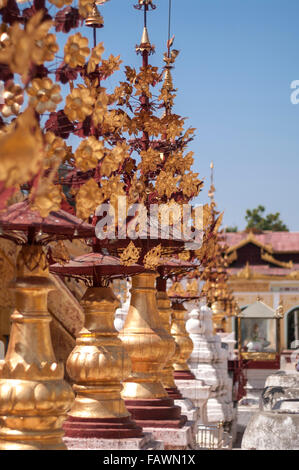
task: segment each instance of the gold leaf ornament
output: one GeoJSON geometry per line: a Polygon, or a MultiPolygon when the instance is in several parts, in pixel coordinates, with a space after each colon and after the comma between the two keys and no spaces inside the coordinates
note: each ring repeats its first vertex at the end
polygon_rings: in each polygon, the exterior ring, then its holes
{"type": "Polygon", "coordinates": [[[93,111],[93,106],[95,102],[95,99],[92,95],[90,90],[79,84],[78,88],[74,88],[70,94],[66,98],[66,104],[64,110],[66,115],[70,121],[76,121],[83,122],[87,116],[91,115],[93,111]]]}
{"type": "Polygon", "coordinates": [[[61,206],[62,196],[62,190],[61,186],[54,184],[46,178],[41,180],[37,189],[33,194],[32,201],[32,209],[38,211],[42,218],[46,218],[50,212],[59,210],[61,206]]]}
{"type": "Polygon", "coordinates": [[[162,253],[162,249],[161,245],[158,245],[150,250],[145,256],[143,262],[145,268],[149,270],[155,270],[160,263],[161,261],[162,253]]]}
{"type": "Polygon", "coordinates": [[[47,111],[52,112],[56,110],[57,104],[61,102],[62,100],[60,93],[61,90],[59,85],[53,83],[51,79],[46,77],[44,78],[37,78],[32,80],[31,87],[26,91],[30,97],[30,103],[40,115],[47,111]]]}
{"type": "Polygon", "coordinates": [[[63,162],[67,155],[68,151],[65,142],[61,137],[57,137],[54,133],[49,131],[45,134],[44,138],[45,142],[45,149],[46,157],[44,161],[44,168],[48,169],[49,168],[57,167],[61,162],[63,162]]]}
{"type": "Polygon", "coordinates": [[[49,30],[52,25],[52,21],[42,21],[44,13],[42,9],[32,16],[26,24],[25,29],[21,29],[20,24],[16,22],[8,29],[6,39],[5,47],[1,47],[0,52],[0,63],[8,64],[11,72],[20,74],[24,80],[26,80],[28,71],[32,64],[32,63],[41,64],[44,57],[44,50],[40,46],[41,42],[47,35],[49,30]]]}
{"type": "Polygon", "coordinates": [[[43,152],[43,145],[41,132],[37,122],[32,108],[28,108],[25,112],[18,117],[0,137],[0,180],[5,182],[6,187],[12,187],[29,181],[38,171],[41,167],[44,155],[43,152]]]}
{"type": "Polygon", "coordinates": [[[17,84],[10,81],[6,83],[5,88],[3,94],[4,104],[1,109],[1,112],[4,117],[8,117],[12,115],[16,115],[20,113],[19,112],[24,100],[22,88],[17,84]]]}
{"type": "Polygon", "coordinates": [[[92,49],[91,57],[90,58],[87,67],[87,72],[88,74],[95,71],[102,58],[102,53],[103,55],[105,48],[104,50],[103,42],[101,42],[92,49]]]}
{"type": "Polygon", "coordinates": [[[119,167],[125,160],[125,159],[129,157],[129,148],[125,142],[120,143],[118,142],[114,148],[108,152],[102,163],[101,168],[101,174],[104,176],[110,176],[112,172],[116,171],[119,167]]]}
{"type": "Polygon", "coordinates": [[[76,213],[77,217],[82,218],[80,219],[86,220],[92,215],[93,215],[95,211],[99,204],[103,203],[103,192],[99,188],[97,184],[94,179],[89,179],[85,184],[81,186],[76,196],[76,213]]]}
{"type": "Polygon", "coordinates": [[[76,165],[83,171],[87,171],[87,170],[95,168],[100,160],[104,157],[104,145],[102,141],[98,141],[94,136],[91,136],[81,142],[78,148],[75,153],[76,165]]]}
{"type": "Polygon", "coordinates": [[[54,5],[58,8],[60,8],[65,5],[71,5],[73,1],[74,0],[49,0],[50,3],[54,5]]]}
{"type": "Polygon", "coordinates": [[[65,45],[64,50],[64,60],[70,67],[74,68],[78,66],[84,66],[86,57],[89,55],[90,51],[88,45],[88,38],[84,37],[79,32],[69,37],[65,45]]]}
{"type": "Polygon", "coordinates": [[[50,243],[51,256],[54,261],[62,265],[70,261],[70,255],[65,245],[62,240],[60,240],[51,244],[50,243]]]}
{"type": "Polygon", "coordinates": [[[138,262],[140,254],[141,249],[137,248],[132,241],[131,241],[124,251],[122,253],[120,256],[120,261],[122,265],[126,266],[130,266],[138,262]]]}

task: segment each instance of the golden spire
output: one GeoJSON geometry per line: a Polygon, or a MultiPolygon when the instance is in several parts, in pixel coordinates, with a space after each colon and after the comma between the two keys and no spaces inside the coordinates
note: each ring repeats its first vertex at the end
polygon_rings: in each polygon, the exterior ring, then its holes
{"type": "Polygon", "coordinates": [[[134,7],[139,10],[144,9],[144,25],[143,32],[140,44],[136,46],[136,52],[142,54],[146,53],[149,55],[155,52],[155,48],[150,42],[147,26],[147,13],[150,8],[153,10],[157,8],[156,7],[152,2],[152,0],[139,0],[139,4],[134,7]]]}
{"type": "Polygon", "coordinates": [[[208,196],[211,200],[211,206],[216,207],[216,203],[215,202],[214,197],[216,190],[214,184],[214,163],[212,162],[210,163],[211,175],[211,183],[210,188],[208,194],[208,196]]]}

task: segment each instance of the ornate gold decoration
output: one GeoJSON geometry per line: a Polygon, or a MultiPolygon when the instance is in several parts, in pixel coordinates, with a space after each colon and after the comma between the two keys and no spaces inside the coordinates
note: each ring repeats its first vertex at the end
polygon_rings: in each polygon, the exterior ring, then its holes
{"type": "Polygon", "coordinates": [[[261,254],[261,256],[262,260],[263,260],[281,267],[288,269],[292,269],[293,267],[293,263],[292,261],[286,262],[284,262],[277,260],[270,254],[262,251],[261,254]]]}
{"type": "Polygon", "coordinates": [[[89,179],[85,184],[81,186],[77,194],[76,201],[76,208],[77,216],[82,219],[86,220],[92,215],[99,204],[103,202],[103,195],[97,184],[94,179],[89,179]]]}
{"type": "Polygon", "coordinates": [[[0,136],[0,180],[5,182],[6,187],[10,187],[24,183],[30,180],[38,171],[41,165],[43,157],[42,148],[42,137],[32,109],[29,108],[15,120],[7,132],[0,136]]]}
{"type": "Polygon", "coordinates": [[[44,47],[40,47],[42,43],[47,49],[47,44],[43,42],[47,36],[49,30],[52,25],[52,21],[44,21],[44,11],[40,10],[31,17],[26,24],[25,29],[21,29],[18,22],[14,22],[9,31],[8,37],[5,42],[4,47],[0,49],[0,63],[8,64],[12,73],[18,73],[25,82],[27,78],[28,71],[32,64],[32,62],[41,65],[46,59],[47,54],[45,54],[44,47]]]}
{"type": "Polygon", "coordinates": [[[67,148],[65,142],[62,138],[58,137],[52,132],[47,132],[44,137],[45,141],[45,147],[46,157],[43,163],[45,168],[58,168],[59,164],[62,163],[67,154],[67,148]]]}
{"type": "Polygon", "coordinates": [[[87,88],[82,85],[77,86],[79,87],[73,89],[71,93],[66,97],[66,104],[64,110],[65,113],[69,119],[69,120],[83,122],[86,117],[92,114],[93,110],[93,106],[95,102],[95,99],[92,95],[91,90],[87,88]]]}
{"type": "Polygon", "coordinates": [[[42,217],[46,218],[50,213],[50,212],[59,210],[61,206],[62,196],[62,187],[51,182],[51,180],[44,178],[42,182],[34,192],[30,194],[30,198],[32,202],[32,210],[37,210],[42,217]]]}
{"type": "Polygon", "coordinates": [[[115,309],[119,306],[119,302],[110,287],[92,287],[87,290],[80,303],[85,311],[85,323],[76,340],[76,346],[69,357],[66,365],[68,373],[74,384],[73,389],[77,396],[69,415],[78,418],[117,418],[130,417],[121,396],[122,382],[128,377],[131,371],[131,362],[113,325],[115,309]]]}
{"type": "Polygon", "coordinates": [[[212,318],[214,330],[214,334],[218,331],[222,331],[226,332],[227,328],[227,321],[226,317],[227,315],[226,311],[226,307],[223,301],[220,300],[216,300],[211,306],[211,308],[213,312],[212,318]]]}
{"type": "Polygon", "coordinates": [[[143,262],[145,269],[149,270],[153,270],[156,269],[160,262],[160,261],[162,254],[162,247],[163,246],[159,245],[150,250],[145,256],[143,262]]]}
{"type": "Polygon", "coordinates": [[[68,39],[64,49],[64,60],[70,67],[74,68],[78,66],[85,66],[85,58],[89,55],[90,51],[88,47],[88,39],[82,36],[80,32],[68,37],[68,39]]]}
{"type": "Polygon", "coordinates": [[[48,111],[55,111],[57,104],[61,102],[62,98],[60,94],[60,86],[56,84],[53,84],[52,80],[46,77],[41,79],[37,78],[32,81],[32,85],[27,91],[28,95],[31,96],[30,103],[40,115],[48,111]]]}
{"type": "Polygon", "coordinates": [[[7,117],[19,114],[20,109],[24,99],[23,92],[22,88],[18,85],[12,82],[8,82],[5,87],[3,94],[4,104],[2,108],[0,105],[2,116],[7,117]]]}
{"type": "MultiPolygon", "coordinates": [[[[10,339],[5,360],[0,362],[0,450],[51,450],[66,449],[62,439],[63,435],[62,424],[66,417],[66,413],[72,404],[74,396],[70,387],[63,379],[64,373],[63,365],[56,362],[52,346],[49,325],[51,318],[47,310],[47,296],[49,291],[54,289],[52,282],[45,276],[41,275],[40,262],[30,273],[24,260],[29,258],[32,247],[27,247],[22,249],[18,264],[17,278],[14,284],[16,296],[16,309],[12,316],[12,325],[10,339]]],[[[35,246],[32,258],[45,256],[40,250],[35,246]]]]}
{"type": "Polygon", "coordinates": [[[135,247],[134,243],[131,241],[125,249],[121,254],[119,258],[120,258],[121,264],[122,264],[126,266],[130,266],[133,264],[137,263],[139,259],[141,250],[140,248],[135,247]]]}
{"type": "Polygon", "coordinates": [[[274,361],[276,358],[277,360],[277,355],[275,353],[259,352],[253,352],[247,353],[242,351],[241,354],[242,358],[245,360],[260,361],[274,361]]]}
{"type": "Polygon", "coordinates": [[[179,282],[174,282],[171,286],[168,291],[168,295],[169,297],[173,297],[177,295],[179,296],[183,296],[187,294],[186,293],[181,283],[179,282]]]}
{"type": "Polygon", "coordinates": [[[147,271],[132,278],[131,303],[124,327],[120,334],[122,340],[132,361],[132,372],[129,378],[125,380],[122,396],[126,399],[139,399],[166,398],[167,394],[164,389],[161,382],[161,372],[169,355],[174,353],[174,343],[162,326],[157,308],[156,297],[155,280],[157,276],[156,272],[147,271]]]}
{"type": "Polygon", "coordinates": [[[198,296],[199,294],[198,283],[199,282],[195,279],[190,282],[187,283],[186,288],[186,292],[191,296],[198,296]]]}
{"type": "MultiPolygon", "coordinates": [[[[103,54],[105,49],[104,48],[102,41],[101,43],[97,44],[92,50],[91,56],[88,63],[87,68],[87,72],[90,73],[95,71],[102,58],[102,54],[103,54]]],[[[86,21],[87,23],[87,18],[86,21]]]]}
{"type": "Polygon", "coordinates": [[[60,8],[65,5],[71,5],[73,1],[74,0],[49,0],[49,2],[53,4],[58,8],[60,8]]]}
{"type": "Polygon", "coordinates": [[[104,145],[102,141],[98,141],[94,136],[91,136],[81,142],[75,153],[75,158],[77,166],[83,171],[87,171],[88,169],[92,169],[96,167],[99,162],[104,156],[104,145]]]}
{"type": "Polygon", "coordinates": [[[252,231],[250,231],[247,236],[246,238],[245,238],[235,245],[230,247],[227,249],[227,253],[238,250],[249,243],[251,243],[261,248],[270,253],[273,253],[273,249],[271,245],[269,244],[267,245],[260,242],[256,237],[252,231]]]}
{"type": "Polygon", "coordinates": [[[62,265],[70,261],[70,255],[68,250],[65,245],[65,243],[61,240],[60,240],[49,245],[51,250],[51,257],[53,261],[62,265]]]}
{"type": "Polygon", "coordinates": [[[230,254],[229,253],[226,257],[226,260],[229,266],[231,264],[238,259],[238,255],[237,250],[232,251],[230,254]]]}

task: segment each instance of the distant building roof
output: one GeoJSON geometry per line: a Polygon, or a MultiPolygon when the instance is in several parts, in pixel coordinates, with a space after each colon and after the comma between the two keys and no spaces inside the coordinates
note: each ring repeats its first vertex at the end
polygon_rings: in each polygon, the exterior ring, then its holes
{"type": "Polygon", "coordinates": [[[255,234],[246,232],[232,232],[223,234],[223,240],[229,247],[234,249],[248,240],[248,244],[250,241],[249,236],[250,234],[253,240],[257,240],[261,245],[268,246],[272,247],[273,252],[278,253],[299,253],[299,232],[264,232],[259,234],[255,234]]]}

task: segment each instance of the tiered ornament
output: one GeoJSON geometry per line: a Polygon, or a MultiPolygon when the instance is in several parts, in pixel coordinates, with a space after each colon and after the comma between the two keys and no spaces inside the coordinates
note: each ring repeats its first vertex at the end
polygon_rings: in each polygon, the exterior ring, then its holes
{"type": "Polygon", "coordinates": [[[93,227],[62,211],[53,212],[43,220],[38,213],[31,210],[27,200],[12,206],[0,216],[2,236],[15,241],[16,245],[22,245],[17,260],[16,280],[13,285],[16,293],[16,309],[12,316],[12,328],[7,352],[4,360],[0,364],[0,449],[41,450],[65,449],[62,439],[63,434],[62,425],[71,406],[74,398],[71,388],[64,380],[64,365],[57,362],[53,351],[49,326],[51,319],[47,309],[47,296],[49,291],[55,289],[48,277],[48,257],[55,256],[55,247],[48,249],[47,255],[43,247],[49,243],[64,239],[92,237],[93,227]]]}
{"type": "MultiPolygon", "coordinates": [[[[131,362],[114,327],[114,315],[118,302],[109,284],[112,279],[134,275],[143,271],[143,267],[135,264],[128,266],[121,265],[119,259],[111,256],[105,256],[95,252],[76,258],[64,266],[57,264],[51,266],[51,272],[57,274],[83,280],[88,287],[86,292],[81,300],[81,304],[85,313],[85,323],[76,340],[76,346],[69,357],[66,365],[69,376],[74,383],[75,401],[69,413],[69,417],[64,426],[67,438],[87,439],[92,443],[92,438],[102,439],[128,439],[142,436],[142,430],[130,419],[130,415],[121,397],[122,383],[129,375],[131,371],[131,362]]],[[[71,447],[78,445],[73,439],[66,439],[67,445],[71,447]]],[[[91,448],[90,442],[86,447],[91,448]]]]}
{"type": "Polygon", "coordinates": [[[175,380],[192,380],[195,378],[190,369],[187,363],[193,349],[193,343],[186,329],[187,311],[183,304],[184,302],[198,300],[200,297],[198,293],[196,294],[186,292],[180,282],[175,282],[168,291],[168,295],[172,302],[173,316],[172,320],[171,333],[175,339],[180,349],[180,353],[173,365],[174,367],[174,376],[175,380]]]}
{"type": "MultiPolygon", "coordinates": [[[[173,315],[173,310],[171,302],[166,290],[167,286],[167,279],[171,278],[176,275],[188,272],[193,270],[197,267],[193,263],[187,262],[176,258],[172,258],[168,260],[161,260],[161,264],[157,269],[159,273],[159,278],[157,278],[157,305],[162,323],[167,332],[171,335],[171,330],[173,315]]],[[[169,395],[174,399],[181,399],[182,396],[175,383],[174,378],[174,372],[175,370],[173,364],[178,363],[181,353],[181,345],[176,341],[177,336],[172,338],[175,344],[175,352],[169,357],[163,370],[162,371],[162,383],[169,395]]]]}
{"type": "Polygon", "coordinates": [[[208,257],[203,262],[204,269],[201,278],[205,283],[201,292],[201,298],[205,297],[207,304],[213,311],[214,332],[227,332],[227,326],[228,318],[237,314],[239,310],[235,299],[233,295],[233,291],[228,287],[229,274],[227,270],[228,264],[226,259],[226,255],[224,255],[225,249],[221,242],[221,235],[218,231],[222,220],[222,216],[218,217],[219,213],[216,209],[216,204],[214,200],[215,189],[213,179],[214,164],[211,162],[211,186],[209,192],[211,212],[211,223],[214,227],[214,233],[215,237],[213,241],[213,245],[208,257]]]}

